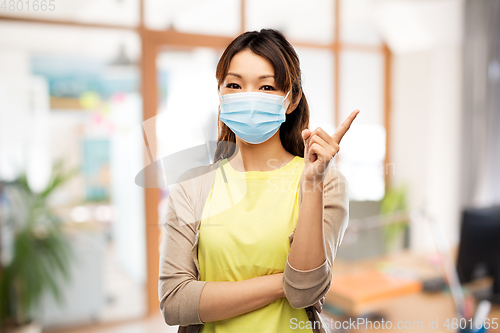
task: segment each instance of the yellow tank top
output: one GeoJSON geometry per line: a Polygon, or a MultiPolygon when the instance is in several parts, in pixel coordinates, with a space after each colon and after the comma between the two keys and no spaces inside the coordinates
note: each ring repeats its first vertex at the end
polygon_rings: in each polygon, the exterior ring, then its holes
{"type": "MultiPolygon", "coordinates": [[[[304,167],[304,159],[296,155],[290,162],[271,171],[255,171],[241,172],[234,169],[226,159],[220,161],[209,196],[203,209],[199,232],[198,257],[202,281],[239,281],[265,275],[284,272],[287,256],[290,250],[289,237],[296,226],[299,208],[299,180],[304,167]]],[[[228,319],[206,323],[199,333],[291,332],[313,332],[309,329],[299,329],[295,323],[307,324],[308,318],[305,309],[296,309],[291,306],[286,298],[281,298],[259,309],[228,319]]]]}

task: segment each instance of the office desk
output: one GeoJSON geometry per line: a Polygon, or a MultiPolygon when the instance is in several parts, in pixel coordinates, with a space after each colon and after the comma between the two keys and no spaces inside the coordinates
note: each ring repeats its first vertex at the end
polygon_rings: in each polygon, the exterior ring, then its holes
{"type": "MultiPolygon", "coordinates": [[[[391,321],[392,329],[377,323],[381,326],[374,326],[372,321],[372,328],[368,325],[362,324],[356,329],[338,330],[332,330],[336,332],[393,332],[397,331],[410,332],[456,332],[456,330],[448,329],[444,325],[448,318],[450,326],[453,318],[457,318],[455,307],[451,293],[446,291],[434,293],[419,292],[377,302],[366,307],[367,311],[375,312],[382,315],[385,321],[391,321]],[[398,323],[406,328],[397,329],[398,323]]],[[[407,250],[397,254],[351,262],[335,261],[333,269],[334,276],[362,271],[370,268],[391,267],[395,267],[411,271],[421,278],[429,278],[443,276],[442,267],[434,254],[414,254],[407,250]]],[[[355,321],[358,314],[349,314],[342,316],[331,312],[325,307],[322,314],[325,318],[348,323],[350,317],[355,321]]],[[[500,305],[493,304],[489,317],[490,321],[494,318],[498,318],[499,326],[496,330],[490,328],[489,332],[500,332],[500,305]]],[[[488,279],[465,285],[467,289],[481,288],[492,281],[488,279]]],[[[327,321],[328,325],[335,322],[327,321]]],[[[329,296],[327,293],[327,303],[329,296]]]]}

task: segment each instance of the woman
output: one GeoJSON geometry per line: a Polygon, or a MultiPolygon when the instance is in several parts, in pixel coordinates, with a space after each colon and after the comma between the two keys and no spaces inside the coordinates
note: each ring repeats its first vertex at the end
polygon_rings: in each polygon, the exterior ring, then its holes
{"type": "Polygon", "coordinates": [[[313,131],[309,130],[309,110],[306,98],[302,90],[301,75],[297,54],[281,33],[270,29],[242,33],[227,47],[218,64],[216,72],[220,99],[218,144],[213,165],[191,169],[171,188],[161,247],[159,293],[161,311],[168,325],[180,325],[179,332],[236,332],[319,332],[319,312],[331,283],[332,263],[348,222],[348,199],[346,178],[329,163],[339,150],[340,141],[359,111],[354,111],[332,136],[319,127],[313,131]]]}

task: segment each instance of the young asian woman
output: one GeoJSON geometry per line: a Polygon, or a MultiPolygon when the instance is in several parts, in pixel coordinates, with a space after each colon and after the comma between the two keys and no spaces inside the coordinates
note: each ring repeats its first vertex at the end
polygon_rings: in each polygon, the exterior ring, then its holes
{"type": "Polygon", "coordinates": [[[346,179],[334,166],[332,160],[339,151],[341,141],[359,112],[354,110],[332,135],[321,128],[309,129],[309,107],[303,91],[299,59],[293,47],[278,30],[264,29],[243,33],[231,42],[222,55],[216,70],[220,98],[218,143],[213,164],[207,168],[198,168],[203,175],[175,185],[170,193],[160,259],[159,294],[161,311],[168,325],[180,325],[179,332],[294,332],[298,331],[321,332],[312,319],[317,318],[331,283],[333,261],[348,223],[348,191],[346,179]]]}

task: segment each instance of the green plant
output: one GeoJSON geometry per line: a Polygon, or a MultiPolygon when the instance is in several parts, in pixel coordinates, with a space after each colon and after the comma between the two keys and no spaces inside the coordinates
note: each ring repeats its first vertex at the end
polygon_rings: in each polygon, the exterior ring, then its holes
{"type": "Polygon", "coordinates": [[[44,293],[47,292],[55,298],[59,305],[64,304],[57,278],[61,274],[67,283],[70,279],[70,263],[75,257],[69,242],[65,236],[63,222],[53,211],[48,203],[49,196],[69,180],[78,172],[78,167],[65,172],[62,160],[56,162],[53,168],[50,182],[46,189],[40,193],[36,193],[31,190],[24,172],[13,182],[4,183],[4,189],[8,204],[6,217],[2,222],[4,231],[12,236],[12,245],[9,250],[9,257],[3,265],[0,278],[0,323],[2,327],[14,327],[30,323],[33,319],[32,314],[39,304],[44,293]]]}
{"type": "MultiPolygon", "coordinates": [[[[381,202],[380,214],[388,216],[393,213],[400,212],[405,212],[407,209],[407,194],[408,188],[405,184],[398,187],[390,188],[387,190],[381,202]]],[[[392,222],[384,227],[384,235],[386,251],[390,249],[398,238],[404,232],[407,227],[407,219],[403,219],[400,221],[392,222]]]]}

